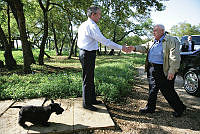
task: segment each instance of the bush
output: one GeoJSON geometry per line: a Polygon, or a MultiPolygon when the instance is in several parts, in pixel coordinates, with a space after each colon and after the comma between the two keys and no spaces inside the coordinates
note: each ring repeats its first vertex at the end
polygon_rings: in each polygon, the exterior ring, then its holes
{"type": "Polygon", "coordinates": [[[129,94],[130,94],[132,87],[134,81],[133,76],[135,70],[133,66],[130,64],[126,64],[124,65],[110,65],[102,67],[97,68],[96,71],[95,83],[98,95],[103,95],[106,100],[111,101],[119,101],[129,94]]]}

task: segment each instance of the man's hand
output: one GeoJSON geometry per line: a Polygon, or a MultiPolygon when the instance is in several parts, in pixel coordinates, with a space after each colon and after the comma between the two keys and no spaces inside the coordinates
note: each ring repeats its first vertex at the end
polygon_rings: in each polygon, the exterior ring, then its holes
{"type": "Polygon", "coordinates": [[[123,51],[127,53],[128,53],[128,49],[126,45],[123,45],[122,50],[123,51]]]}
{"type": "Polygon", "coordinates": [[[131,51],[135,51],[135,47],[133,46],[129,46],[129,48],[131,51]]]}
{"type": "Polygon", "coordinates": [[[133,46],[128,46],[124,45],[122,48],[122,52],[123,51],[127,53],[131,53],[129,52],[133,51],[134,47],[133,49],[133,46]]]}
{"type": "Polygon", "coordinates": [[[174,78],[174,74],[168,73],[168,77],[167,78],[168,80],[172,80],[174,78]]]}

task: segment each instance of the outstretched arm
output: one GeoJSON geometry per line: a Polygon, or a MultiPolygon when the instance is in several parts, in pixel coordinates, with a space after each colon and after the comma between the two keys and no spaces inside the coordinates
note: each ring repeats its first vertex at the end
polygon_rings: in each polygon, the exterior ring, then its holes
{"type": "Polygon", "coordinates": [[[128,46],[124,45],[122,48],[122,52],[123,51],[127,53],[131,53],[129,52],[134,51],[134,47],[132,46],[128,46]]]}

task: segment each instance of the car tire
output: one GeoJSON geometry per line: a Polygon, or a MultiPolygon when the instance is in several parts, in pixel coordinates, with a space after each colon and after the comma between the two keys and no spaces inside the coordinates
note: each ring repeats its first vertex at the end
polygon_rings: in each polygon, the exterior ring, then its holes
{"type": "Polygon", "coordinates": [[[184,76],[184,88],[188,94],[190,94],[196,96],[200,96],[200,75],[197,70],[189,70],[184,76]]]}

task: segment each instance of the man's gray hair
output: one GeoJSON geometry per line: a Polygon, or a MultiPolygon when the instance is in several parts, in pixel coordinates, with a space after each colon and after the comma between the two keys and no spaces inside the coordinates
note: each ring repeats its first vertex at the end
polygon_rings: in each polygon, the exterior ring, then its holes
{"type": "Polygon", "coordinates": [[[165,28],[163,24],[157,24],[153,27],[157,27],[156,26],[164,30],[165,32],[165,28]]]}
{"type": "Polygon", "coordinates": [[[96,6],[92,5],[94,6],[90,6],[87,10],[87,16],[90,17],[91,17],[92,13],[97,13],[97,10],[100,10],[100,8],[96,6]]]}

